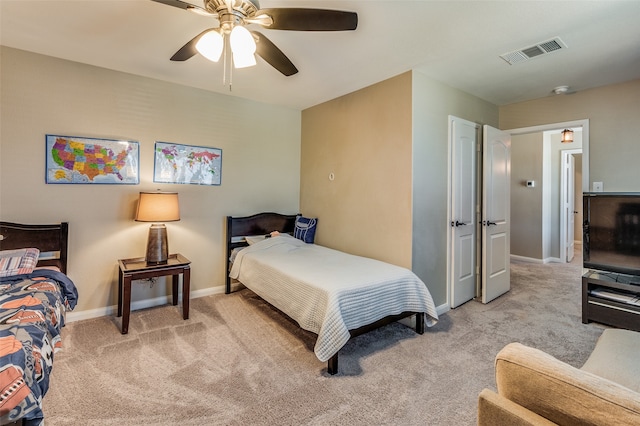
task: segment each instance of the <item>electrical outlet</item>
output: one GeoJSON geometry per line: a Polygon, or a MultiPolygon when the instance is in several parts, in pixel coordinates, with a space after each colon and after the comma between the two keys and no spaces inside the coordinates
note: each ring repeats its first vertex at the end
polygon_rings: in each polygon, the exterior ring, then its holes
{"type": "Polygon", "coordinates": [[[603,190],[603,182],[593,182],[593,192],[602,192],[603,190]]]}

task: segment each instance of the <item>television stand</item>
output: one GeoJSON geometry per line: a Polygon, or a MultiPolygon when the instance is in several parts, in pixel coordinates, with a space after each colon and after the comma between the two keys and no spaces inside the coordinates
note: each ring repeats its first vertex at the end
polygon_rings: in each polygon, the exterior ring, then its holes
{"type": "Polygon", "coordinates": [[[582,322],[586,324],[592,321],[612,326],[636,331],[640,331],[640,276],[627,275],[593,270],[589,270],[582,276],[582,322]]]}

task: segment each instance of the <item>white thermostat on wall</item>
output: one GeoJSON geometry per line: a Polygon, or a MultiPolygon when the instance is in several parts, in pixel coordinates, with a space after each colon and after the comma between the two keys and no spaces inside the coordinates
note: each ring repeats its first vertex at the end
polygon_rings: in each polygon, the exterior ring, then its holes
{"type": "Polygon", "coordinates": [[[526,181],[526,186],[531,188],[535,187],[535,181],[531,180],[530,181],[526,181]]]}

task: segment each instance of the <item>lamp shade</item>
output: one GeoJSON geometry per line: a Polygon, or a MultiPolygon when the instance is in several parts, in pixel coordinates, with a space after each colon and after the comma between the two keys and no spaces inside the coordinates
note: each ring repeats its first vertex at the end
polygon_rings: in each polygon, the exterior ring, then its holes
{"type": "Polygon", "coordinates": [[[135,220],[143,222],[161,222],[176,221],[180,220],[178,193],[168,192],[140,192],[139,197],[135,220]]]}
{"type": "Polygon", "coordinates": [[[203,35],[197,43],[196,45],[196,49],[200,54],[204,56],[211,61],[216,62],[220,59],[224,46],[224,41],[222,36],[219,32],[215,30],[211,30],[203,35]]]}
{"type": "Polygon", "coordinates": [[[256,50],[256,44],[250,32],[245,27],[237,26],[232,29],[230,36],[230,42],[235,68],[243,68],[256,65],[256,60],[254,54],[256,50]]]}

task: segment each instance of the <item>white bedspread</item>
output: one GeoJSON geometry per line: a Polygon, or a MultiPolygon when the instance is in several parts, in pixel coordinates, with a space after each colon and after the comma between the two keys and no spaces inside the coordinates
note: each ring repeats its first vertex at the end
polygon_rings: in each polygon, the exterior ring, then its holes
{"type": "Polygon", "coordinates": [[[375,260],[349,254],[313,244],[307,244],[288,235],[281,235],[254,244],[240,251],[237,255],[230,272],[230,277],[238,280],[262,298],[291,317],[304,329],[318,334],[314,352],[319,360],[326,361],[339,351],[350,338],[349,330],[370,324],[389,315],[396,315],[406,311],[425,312],[425,324],[432,327],[437,321],[438,317],[431,295],[425,285],[411,270],[375,260]]]}

